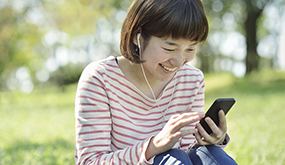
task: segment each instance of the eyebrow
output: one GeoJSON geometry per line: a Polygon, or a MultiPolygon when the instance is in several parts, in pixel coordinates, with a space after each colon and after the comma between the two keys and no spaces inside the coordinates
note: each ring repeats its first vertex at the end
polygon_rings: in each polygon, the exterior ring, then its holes
{"type": "MultiPolygon", "coordinates": [[[[171,41],[165,41],[166,44],[173,46],[179,46],[179,45],[171,41]]],[[[191,47],[189,46],[194,46],[198,44],[198,42],[194,42],[196,43],[193,43],[187,46],[191,47]]]]}

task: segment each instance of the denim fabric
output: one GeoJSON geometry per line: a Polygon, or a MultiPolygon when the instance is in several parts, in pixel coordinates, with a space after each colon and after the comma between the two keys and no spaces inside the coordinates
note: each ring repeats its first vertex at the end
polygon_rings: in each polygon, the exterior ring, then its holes
{"type": "Polygon", "coordinates": [[[172,149],[166,152],[156,156],[154,160],[154,164],[152,165],[236,165],[237,163],[222,149],[216,146],[212,145],[213,146],[202,146],[198,148],[193,150],[187,154],[185,151],[178,149],[172,149]]]}
{"type": "Polygon", "coordinates": [[[172,149],[166,152],[156,156],[154,160],[154,164],[152,165],[192,165],[191,160],[190,160],[188,155],[185,151],[178,149],[172,149]]]}

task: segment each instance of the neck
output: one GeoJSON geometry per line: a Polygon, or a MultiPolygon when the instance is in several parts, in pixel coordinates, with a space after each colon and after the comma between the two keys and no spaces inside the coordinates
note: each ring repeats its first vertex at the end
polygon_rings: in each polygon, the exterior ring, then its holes
{"type": "Polygon", "coordinates": [[[146,69],[139,64],[135,64],[124,58],[118,58],[118,60],[119,66],[122,71],[127,79],[134,85],[143,93],[147,96],[154,99],[158,98],[165,87],[168,83],[169,82],[162,82],[158,80],[154,77],[150,76],[147,75],[149,75],[146,69]],[[145,72],[145,76],[144,76],[142,68],[145,72]],[[149,82],[149,86],[148,84],[149,82]]]}

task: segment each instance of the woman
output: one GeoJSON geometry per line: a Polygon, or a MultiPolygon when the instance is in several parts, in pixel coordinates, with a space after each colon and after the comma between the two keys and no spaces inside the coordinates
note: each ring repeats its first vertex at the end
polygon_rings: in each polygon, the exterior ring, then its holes
{"type": "Polygon", "coordinates": [[[226,146],[229,141],[227,134],[226,118],[222,110],[219,114],[220,122],[218,127],[209,117],[206,121],[214,133],[209,135],[198,122],[204,115],[204,96],[205,84],[203,74],[200,70],[188,64],[195,56],[198,44],[206,40],[208,33],[208,25],[203,6],[200,0],[135,0],[132,4],[122,27],[121,38],[121,57],[110,57],[101,61],[92,63],[85,68],[79,81],[76,99],[76,164],[201,164],[237,164],[220,148],[226,146]],[[191,150],[188,154],[189,146],[191,150]]]}

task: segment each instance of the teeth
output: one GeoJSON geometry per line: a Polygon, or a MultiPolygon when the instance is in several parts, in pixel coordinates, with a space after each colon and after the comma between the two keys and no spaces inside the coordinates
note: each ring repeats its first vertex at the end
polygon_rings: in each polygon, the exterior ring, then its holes
{"type": "Polygon", "coordinates": [[[173,68],[168,67],[163,65],[161,65],[163,68],[169,71],[174,71],[178,68],[177,67],[173,68]]]}

